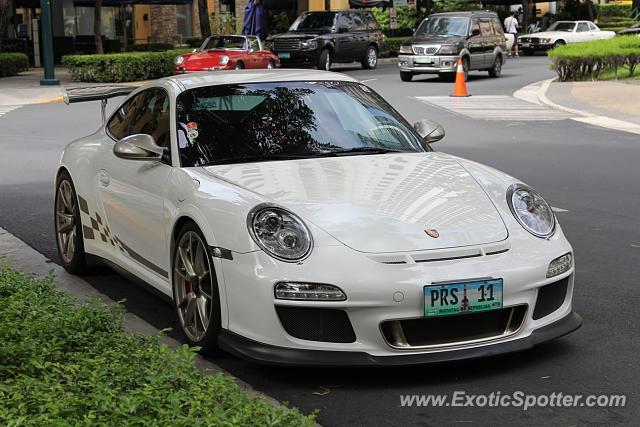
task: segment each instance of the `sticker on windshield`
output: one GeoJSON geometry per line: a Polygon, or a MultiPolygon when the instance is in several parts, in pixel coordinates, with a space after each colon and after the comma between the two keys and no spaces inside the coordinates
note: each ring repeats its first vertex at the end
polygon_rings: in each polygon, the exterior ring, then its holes
{"type": "Polygon", "coordinates": [[[199,135],[198,130],[198,124],[195,122],[190,122],[186,124],[187,132],[187,137],[190,142],[193,142],[198,136],[199,135]]]}

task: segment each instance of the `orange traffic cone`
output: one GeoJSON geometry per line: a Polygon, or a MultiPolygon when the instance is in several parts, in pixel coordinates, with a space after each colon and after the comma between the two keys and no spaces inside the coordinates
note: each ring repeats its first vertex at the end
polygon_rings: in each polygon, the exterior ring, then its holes
{"type": "Polygon", "coordinates": [[[454,88],[453,92],[451,96],[454,97],[466,97],[471,96],[467,94],[466,84],[464,70],[462,60],[463,59],[459,58],[457,64],[457,68],[455,81],[454,88]]]}

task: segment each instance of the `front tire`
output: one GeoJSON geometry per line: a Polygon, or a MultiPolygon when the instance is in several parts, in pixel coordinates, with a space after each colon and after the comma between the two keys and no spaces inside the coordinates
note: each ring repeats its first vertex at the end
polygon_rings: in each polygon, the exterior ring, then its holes
{"type": "Polygon", "coordinates": [[[275,62],[273,60],[269,60],[268,64],[267,65],[267,69],[272,69],[276,68],[275,62]]]}
{"type": "Polygon", "coordinates": [[[194,223],[187,223],[180,231],[176,240],[173,255],[173,275],[172,280],[174,304],[181,327],[189,345],[201,347],[201,352],[207,354],[215,353],[219,350],[217,341],[221,328],[220,302],[216,276],[209,248],[202,233],[194,223]]]}
{"type": "Polygon", "coordinates": [[[82,227],[76,192],[71,177],[67,171],[63,171],[59,176],[56,183],[56,192],[54,204],[54,223],[56,239],[59,257],[62,265],[65,270],[72,274],[80,274],[86,271],[87,266],[83,240],[82,227]]]}
{"type": "Polygon", "coordinates": [[[413,75],[415,75],[411,72],[405,71],[400,71],[400,77],[403,82],[408,82],[412,81],[413,75]]]}
{"type": "Polygon", "coordinates": [[[361,61],[361,66],[362,64],[363,69],[375,69],[377,65],[378,58],[377,56],[378,52],[375,46],[369,46],[366,51],[364,57],[361,61]]]}
{"type": "Polygon", "coordinates": [[[238,61],[235,66],[234,69],[237,70],[241,70],[245,68],[243,63],[242,61],[238,61]]]}
{"type": "Polygon", "coordinates": [[[326,71],[330,71],[331,66],[332,62],[332,54],[330,50],[328,49],[323,49],[319,57],[318,65],[318,69],[321,70],[326,71]]]}

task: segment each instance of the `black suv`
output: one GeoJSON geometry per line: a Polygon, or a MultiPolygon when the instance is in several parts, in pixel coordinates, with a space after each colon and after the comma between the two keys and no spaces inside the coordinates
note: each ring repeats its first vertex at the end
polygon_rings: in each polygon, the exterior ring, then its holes
{"type": "Polygon", "coordinates": [[[279,56],[282,66],[316,66],[320,69],[329,71],[332,63],[360,62],[365,69],[373,69],[377,66],[378,51],[383,47],[384,37],[377,22],[371,13],[367,11],[350,11],[328,12],[307,12],[298,17],[290,28],[288,33],[271,36],[266,41],[266,46],[279,56]]]}
{"type": "Polygon", "coordinates": [[[451,79],[455,76],[457,61],[461,57],[466,78],[470,70],[486,70],[491,77],[499,77],[504,63],[505,52],[507,48],[505,34],[496,13],[483,11],[473,11],[469,12],[454,12],[433,14],[424,19],[415,32],[413,36],[400,47],[398,61],[401,81],[410,81],[415,74],[436,73],[443,77],[451,79]]]}

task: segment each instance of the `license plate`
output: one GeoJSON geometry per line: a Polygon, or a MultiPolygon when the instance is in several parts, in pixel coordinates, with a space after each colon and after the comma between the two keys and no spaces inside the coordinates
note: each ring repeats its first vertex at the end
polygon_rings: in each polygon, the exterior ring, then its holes
{"type": "Polygon", "coordinates": [[[435,317],[493,310],[502,308],[503,302],[503,279],[488,279],[473,281],[424,286],[424,317],[435,317]]]}
{"type": "Polygon", "coordinates": [[[290,57],[290,53],[288,52],[278,52],[278,57],[284,59],[289,59],[290,57]]]}
{"type": "Polygon", "coordinates": [[[414,63],[421,64],[433,64],[434,62],[434,58],[428,57],[415,57],[414,59],[414,63]]]}
{"type": "Polygon", "coordinates": [[[521,46],[524,47],[529,47],[530,45],[530,43],[521,43],[521,46]]]}

